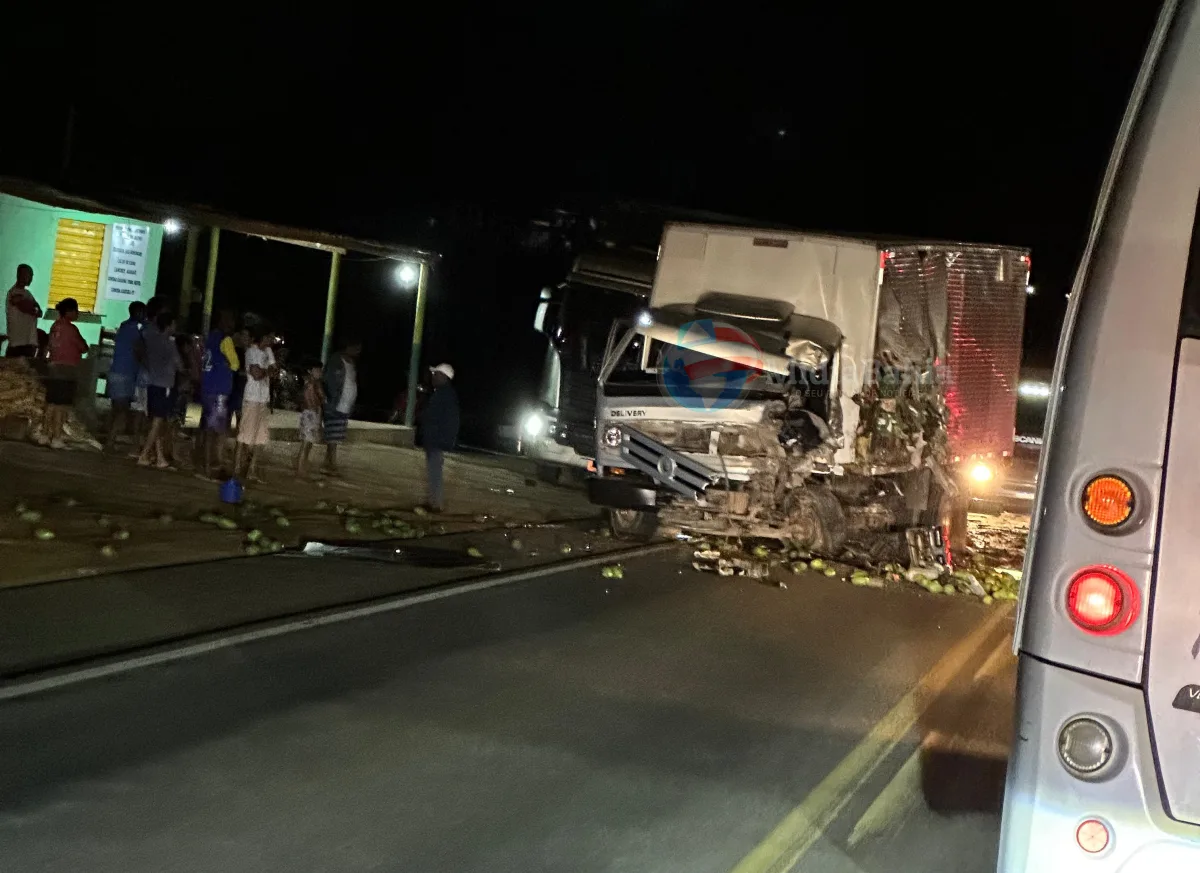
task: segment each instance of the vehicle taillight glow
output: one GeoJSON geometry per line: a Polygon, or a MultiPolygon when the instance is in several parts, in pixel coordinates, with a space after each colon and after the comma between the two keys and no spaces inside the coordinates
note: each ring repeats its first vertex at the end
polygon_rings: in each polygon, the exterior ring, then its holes
{"type": "Polygon", "coordinates": [[[976,483],[986,483],[994,478],[994,474],[991,468],[987,465],[983,463],[976,463],[970,472],[970,476],[976,483]]]}
{"type": "Polygon", "coordinates": [[[1083,510],[1086,517],[1096,525],[1103,528],[1115,528],[1129,520],[1134,510],[1134,494],[1132,488],[1118,476],[1104,475],[1093,479],[1086,485],[1083,495],[1083,510]]]}
{"type": "Polygon", "coordinates": [[[1126,575],[1111,567],[1092,567],[1079,572],[1068,585],[1066,602],[1068,614],[1074,623],[1082,629],[1094,634],[1109,635],[1122,632],[1132,624],[1138,613],[1139,597],[1136,587],[1126,575]]]}

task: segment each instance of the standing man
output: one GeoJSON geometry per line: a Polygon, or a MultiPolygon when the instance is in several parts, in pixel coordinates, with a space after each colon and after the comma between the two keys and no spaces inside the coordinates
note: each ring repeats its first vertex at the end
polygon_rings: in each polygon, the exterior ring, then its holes
{"type": "Polygon", "coordinates": [[[142,332],[144,351],[144,365],[147,375],[147,410],[151,423],[147,438],[138,459],[138,465],[150,466],[155,455],[157,459],[155,466],[160,469],[171,469],[171,464],[166,449],[168,422],[174,411],[173,392],[175,388],[176,374],[183,364],[174,337],[175,317],[168,309],[160,308],[154,322],[145,326],[142,332]]]}
{"type": "Polygon", "coordinates": [[[428,510],[439,514],[444,508],[443,468],[445,451],[453,449],[457,439],[460,421],[459,404],[452,382],[455,374],[452,366],[445,362],[431,369],[433,391],[429,397],[422,417],[423,443],[427,461],[428,510]]]}
{"type": "Polygon", "coordinates": [[[337,459],[337,447],[346,437],[349,420],[357,398],[357,360],[363,348],[358,340],[348,340],[339,352],[331,357],[324,370],[324,377],[326,402],[323,417],[324,440],[326,444],[324,471],[329,475],[340,475],[337,459]]]}
{"type": "Polygon", "coordinates": [[[137,348],[141,335],[142,325],[145,319],[146,305],[142,302],[136,301],[129,304],[129,318],[120,325],[116,334],[111,364],[106,377],[106,392],[112,406],[112,419],[106,447],[110,453],[115,450],[116,436],[125,430],[128,424],[131,404],[134,397],[139,366],[137,348]]]}
{"type": "Polygon", "coordinates": [[[9,290],[6,299],[6,318],[8,342],[6,357],[35,357],[38,347],[37,320],[42,316],[43,311],[27,288],[33,281],[33,270],[28,264],[22,264],[17,267],[16,282],[9,290]]]}
{"type": "Polygon", "coordinates": [[[202,358],[201,394],[202,410],[200,438],[198,448],[202,461],[197,457],[197,469],[202,464],[202,478],[213,479],[214,462],[219,463],[224,440],[230,424],[231,403],[235,374],[240,370],[240,362],[232,335],[235,325],[233,313],[228,310],[221,310],[216,325],[205,340],[202,358]]]}

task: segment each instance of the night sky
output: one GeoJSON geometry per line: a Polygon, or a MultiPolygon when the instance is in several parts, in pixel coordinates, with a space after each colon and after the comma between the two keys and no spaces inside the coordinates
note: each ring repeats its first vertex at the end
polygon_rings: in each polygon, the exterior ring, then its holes
{"type": "MultiPolygon", "coordinates": [[[[256,217],[439,247],[446,255],[434,278],[428,357],[450,357],[460,372],[464,398],[488,409],[514,399],[532,376],[530,327],[537,290],[561,275],[568,260],[520,246],[528,221],[559,207],[590,215],[618,198],[709,210],[819,231],[877,233],[1031,246],[1036,288],[1027,316],[1027,362],[1049,365],[1099,179],[1158,4],[1128,4],[1121,16],[1102,17],[1087,2],[988,3],[976,10],[937,4],[843,4],[844,12],[780,11],[764,4],[723,4],[711,15],[698,4],[659,0],[637,4],[530,5],[500,14],[437,3],[437,16],[374,12],[357,17],[249,16],[163,25],[126,23],[111,36],[137,46],[98,88],[64,87],[25,93],[25,133],[0,144],[0,172],[29,175],[85,192],[131,191],[178,202],[204,202],[256,217]],[[57,167],[68,103],[75,103],[74,148],[65,180],[57,167]]],[[[319,337],[326,266],[324,256],[267,243],[223,240],[219,294],[239,306],[266,309],[305,345],[319,337]]],[[[360,258],[347,265],[339,320],[367,338],[377,399],[400,387],[406,362],[412,299],[391,286],[385,264],[360,258]]],[[[167,248],[160,287],[177,288],[178,253],[167,248]]],[[[84,55],[114,44],[89,30],[74,48],[84,55]]]]}

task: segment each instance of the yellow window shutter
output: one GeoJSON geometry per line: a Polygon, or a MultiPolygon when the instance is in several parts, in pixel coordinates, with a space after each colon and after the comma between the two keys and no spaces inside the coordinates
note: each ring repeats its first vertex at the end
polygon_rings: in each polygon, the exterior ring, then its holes
{"type": "Polygon", "coordinates": [[[49,289],[49,306],[52,307],[65,298],[76,298],[81,312],[94,312],[97,299],[99,276],[105,240],[105,227],[103,223],[88,222],[71,219],[59,219],[49,289]]]}

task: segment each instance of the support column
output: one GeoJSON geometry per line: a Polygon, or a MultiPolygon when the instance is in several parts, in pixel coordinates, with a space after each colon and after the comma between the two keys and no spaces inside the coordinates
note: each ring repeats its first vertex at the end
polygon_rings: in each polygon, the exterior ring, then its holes
{"type": "Polygon", "coordinates": [[[200,229],[196,227],[188,227],[182,272],[178,315],[181,320],[181,328],[186,327],[190,314],[191,306],[194,295],[194,279],[195,265],[200,229]]]}
{"type": "Polygon", "coordinates": [[[342,253],[340,250],[333,250],[328,285],[321,358],[323,363],[327,363],[330,354],[335,320],[336,301],[340,274],[340,265],[342,253]]]}
{"type": "Polygon", "coordinates": [[[213,226],[210,230],[210,243],[203,303],[201,335],[206,338],[211,326],[213,303],[219,250],[220,228],[213,226]]]}
{"type": "Polygon", "coordinates": [[[409,427],[414,426],[418,382],[429,271],[429,264],[421,262],[419,272],[413,334],[408,375],[407,398],[405,405],[404,424],[409,427]]]}

